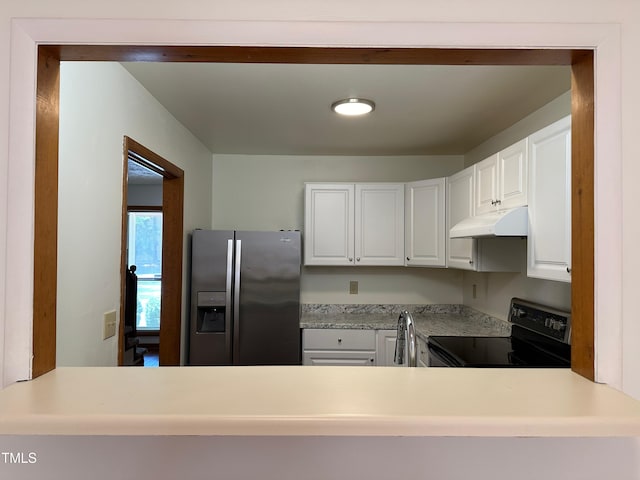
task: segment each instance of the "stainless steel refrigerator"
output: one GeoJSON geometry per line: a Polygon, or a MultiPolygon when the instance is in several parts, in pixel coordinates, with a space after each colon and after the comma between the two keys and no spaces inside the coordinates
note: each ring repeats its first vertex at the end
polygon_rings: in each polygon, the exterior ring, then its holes
{"type": "Polygon", "coordinates": [[[192,236],[191,265],[191,300],[189,350],[189,365],[283,365],[300,364],[300,287],[301,249],[300,232],[292,231],[264,232],[210,230],[194,230],[192,236]]]}

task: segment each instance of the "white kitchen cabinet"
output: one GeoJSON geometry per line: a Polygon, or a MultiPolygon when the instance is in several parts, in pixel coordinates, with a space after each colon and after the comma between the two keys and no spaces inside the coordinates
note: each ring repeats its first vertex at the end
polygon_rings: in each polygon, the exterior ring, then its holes
{"type": "Polygon", "coordinates": [[[423,266],[446,267],[446,240],[448,236],[446,229],[446,215],[445,202],[446,178],[441,178],[406,183],[405,188],[405,266],[423,266]]]}
{"type": "Polygon", "coordinates": [[[569,282],[571,278],[571,151],[571,117],[566,117],[535,133],[529,137],[529,227],[527,276],[569,282]]]}
{"type": "Polygon", "coordinates": [[[449,231],[454,225],[463,220],[474,215],[475,164],[449,177],[447,182],[446,195],[446,203],[447,221],[446,232],[447,246],[446,250],[447,254],[447,267],[470,270],[475,270],[474,264],[475,258],[475,240],[468,238],[450,238],[449,231]]]}
{"type": "Polygon", "coordinates": [[[527,205],[528,201],[527,188],[528,156],[527,139],[523,139],[498,153],[476,164],[475,179],[475,214],[478,215],[504,209],[527,205]]]}
{"type": "Polygon", "coordinates": [[[377,366],[397,366],[394,361],[397,332],[396,328],[392,330],[376,330],[376,337],[377,345],[376,350],[377,366]]]}
{"type": "Polygon", "coordinates": [[[404,265],[404,184],[392,183],[346,184],[323,184],[307,183],[305,187],[305,265],[362,265],[366,266],[395,265],[404,265]]]}
{"type": "Polygon", "coordinates": [[[525,242],[519,238],[503,237],[474,239],[470,238],[450,238],[448,232],[457,223],[475,214],[474,190],[477,184],[475,180],[477,163],[449,177],[447,183],[447,200],[446,204],[447,216],[447,267],[483,272],[521,272],[524,266],[525,242]]]}
{"type": "Polygon", "coordinates": [[[363,366],[376,366],[376,339],[375,330],[345,329],[303,329],[302,340],[302,365],[363,366]]]}
{"type": "Polygon", "coordinates": [[[354,258],[354,222],[355,188],[354,184],[305,184],[305,204],[304,261],[305,265],[352,265],[354,258]]]}

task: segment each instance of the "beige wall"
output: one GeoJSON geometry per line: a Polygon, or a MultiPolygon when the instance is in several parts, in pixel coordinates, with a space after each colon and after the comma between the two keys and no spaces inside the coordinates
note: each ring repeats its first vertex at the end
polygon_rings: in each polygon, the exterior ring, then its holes
{"type": "MultiPolygon", "coordinates": [[[[446,176],[463,168],[463,156],[386,156],[364,157],[332,156],[271,156],[249,155],[214,155],[213,180],[213,226],[220,229],[249,229],[254,230],[303,229],[304,203],[304,182],[335,181],[369,182],[383,181],[400,182],[446,176]]],[[[418,268],[307,267],[303,269],[301,300],[304,303],[410,304],[437,303],[461,303],[462,276],[460,272],[442,269],[418,268]],[[359,281],[359,293],[353,296],[348,293],[349,280],[359,281]]]]}
{"type": "MultiPolygon", "coordinates": [[[[570,310],[571,304],[571,285],[567,283],[530,278],[526,276],[526,258],[523,254],[522,273],[487,273],[465,272],[463,276],[463,303],[498,318],[506,319],[510,298],[515,296],[558,308],[570,310]],[[473,294],[475,284],[475,298],[473,294]]],[[[571,113],[571,97],[569,91],[515,124],[479,145],[465,155],[465,167],[478,162],[524,138],[538,130],[571,113]]]]}
{"type": "MultiPolygon", "coordinates": [[[[123,163],[123,136],[129,136],[185,170],[185,196],[184,219],[185,234],[197,226],[208,226],[211,216],[211,153],[163,108],[123,67],[116,63],[91,62],[87,63],[62,63],[61,70],[58,253],[57,330],[57,366],[108,366],[117,364],[117,336],[106,340],[102,338],[103,313],[120,308],[120,269],[123,163]]],[[[187,261],[185,248],[185,273],[187,261]]],[[[183,294],[183,305],[187,304],[183,294]]]]}

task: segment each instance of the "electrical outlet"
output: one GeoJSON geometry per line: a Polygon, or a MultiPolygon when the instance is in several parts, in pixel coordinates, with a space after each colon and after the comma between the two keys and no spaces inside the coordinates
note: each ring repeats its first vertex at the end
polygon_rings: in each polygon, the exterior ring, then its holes
{"type": "Polygon", "coordinates": [[[349,293],[352,294],[358,294],[358,281],[350,281],[349,286],[349,293]]]}
{"type": "Polygon", "coordinates": [[[116,310],[104,313],[103,332],[103,339],[105,340],[112,337],[116,335],[116,310]]]}

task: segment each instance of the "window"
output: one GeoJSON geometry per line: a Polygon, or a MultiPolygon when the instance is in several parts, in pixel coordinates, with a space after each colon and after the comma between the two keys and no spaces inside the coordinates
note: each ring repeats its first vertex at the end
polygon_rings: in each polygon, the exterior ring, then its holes
{"type": "Polygon", "coordinates": [[[128,216],[128,266],[135,265],[138,278],[136,326],[138,330],[159,330],[160,326],[162,242],[162,212],[156,211],[129,211],[128,216]]]}

